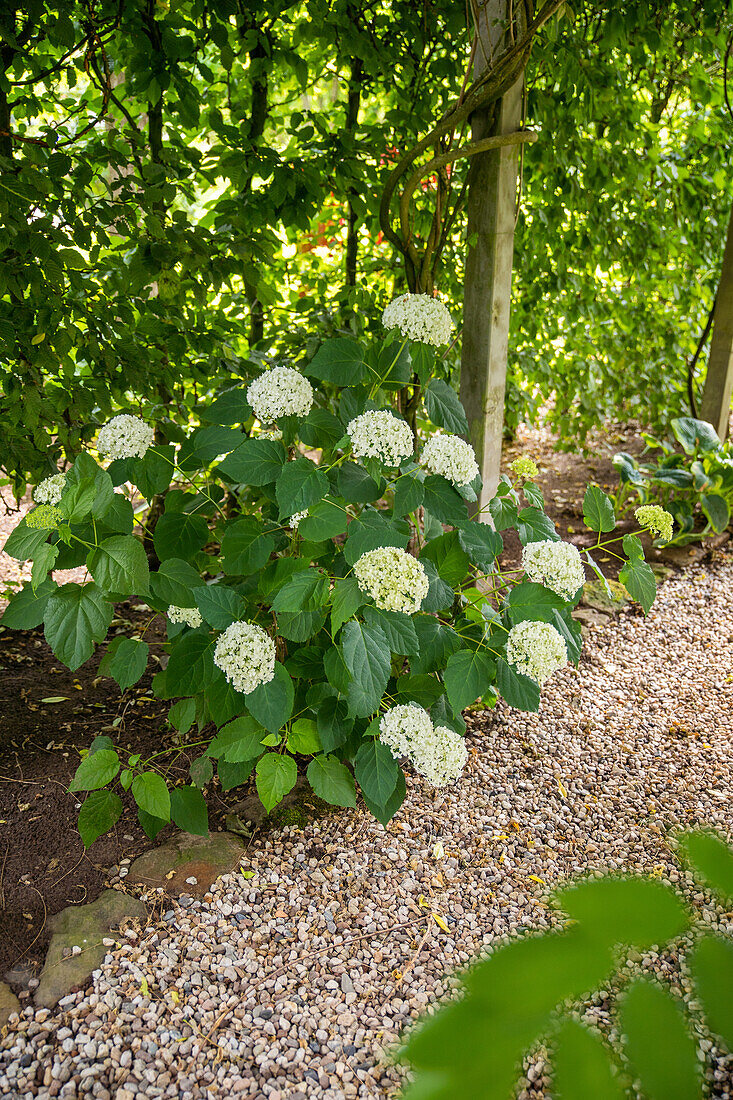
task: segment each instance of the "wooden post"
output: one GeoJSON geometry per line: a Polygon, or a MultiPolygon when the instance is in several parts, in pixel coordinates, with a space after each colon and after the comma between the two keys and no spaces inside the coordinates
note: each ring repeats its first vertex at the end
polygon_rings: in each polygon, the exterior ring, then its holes
{"type": "MultiPolygon", "coordinates": [[[[507,364],[518,154],[517,145],[479,154],[473,159],[468,195],[468,236],[471,243],[467,257],[464,296],[464,321],[462,343],[460,396],[467,414],[471,442],[475,450],[483,482],[478,508],[483,509],[494,494],[499,479],[504,413],[504,401],[507,364]]],[[[474,76],[479,76],[501,48],[510,15],[510,4],[505,0],[487,0],[480,12],[474,76]]],[[[523,83],[521,78],[490,111],[478,111],[472,117],[472,140],[516,131],[521,123],[523,83]]],[[[489,513],[483,511],[479,518],[487,522],[489,513]]]]}
{"type": "Polygon", "coordinates": [[[713,424],[722,441],[727,437],[733,389],[733,214],[732,210],[729,224],[713,318],[710,354],[701,403],[700,418],[713,424]]]}

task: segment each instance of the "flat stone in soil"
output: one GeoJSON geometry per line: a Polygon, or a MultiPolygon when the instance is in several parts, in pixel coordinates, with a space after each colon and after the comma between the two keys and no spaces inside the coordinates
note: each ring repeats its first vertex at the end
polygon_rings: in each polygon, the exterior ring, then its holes
{"type": "Polygon", "coordinates": [[[218,877],[237,868],[240,862],[244,848],[244,842],[229,832],[214,833],[207,838],[180,832],[164,844],[141,855],[130,867],[127,883],[162,888],[169,894],[203,896],[218,877]]]}
{"type": "Polygon", "coordinates": [[[34,999],[37,1006],[50,1008],[71,990],[82,986],[103,961],[106,951],[103,940],[111,930],[130,920],[146,920],[148,910],[139,899],[116,890],[105,890],[92,904],[68,907],[53,917],[52,926],[53,934],[34,999]]]}
{"type": "Polygon", "coordinates": [[[0,1026],[4,1025],[12,1013],[19,1012],[20,1006],[18,999],[6,983],[0,981],[0,1026]]]}

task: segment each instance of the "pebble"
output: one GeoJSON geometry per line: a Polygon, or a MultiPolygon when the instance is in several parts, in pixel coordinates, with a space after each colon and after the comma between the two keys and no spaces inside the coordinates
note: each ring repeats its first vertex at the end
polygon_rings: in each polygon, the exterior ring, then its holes
{"type": "MultiPolygon", "coordinates": [[[[403,1030],[456,988],[455,972],[506,937],[529,928],[548,929],[557,919],[546,903],[550,890],[568,876],[622,869],[675,881],[702,918],[721,928],[726,919],[675,860],[665,838],[671,828],[706,824],[733,833],[733,727],[733,562],[722,555],[711,568],[693,567],[667,581],[647,618],[630,610],[590,634],[578,670],[569,667],[546,684],[539,714],[523,714],[500,704],[491,712],[467,714],[469,761],[460,783],[441,791],[409,778],[407,800],[386,831],[363,811],[329,815],[301,830],[291,827],[252,840],[243,869],[220,878],[200,900],[184,894],[141,936],[104,941],[108,951],[89,988],[65,996],[53,1012],[24,1007],[0,1040],[0,1097],[98,1097],[102,1100],[198,1100],[235,1095],[258,1100],[336,1100],[397,1097],[403,1074],[390,1055],[403,1030]],[[449,930],[429,922],[421,895],[449,930]]],[[[655,971],[690,997],[683,946],[670,953],[637,953],[624,972],[655,971]]],[[[698,1045],[715,1098],[733,1100],[733,1061],[701,1032],[698,1045]]],[[[519,1100],[543,1098],[550,1076],[546,1053],[539,1048],[525,1061],[519,1100]]],[[[611,988],[583,1006],[584,1017],[614,1040],[611,988]]]]}

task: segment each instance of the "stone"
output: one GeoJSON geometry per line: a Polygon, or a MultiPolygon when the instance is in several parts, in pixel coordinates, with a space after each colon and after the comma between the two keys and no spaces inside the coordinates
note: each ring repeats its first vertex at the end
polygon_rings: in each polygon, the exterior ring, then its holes
{"type": "Polygon", "coordinates": [[[239,866],[244,849],[243,841],[229,832],[212,833],[208,838],[180,832],[159,847],[151,850],[138,857],[131,866],[127,882],[150,887],[162,887],[168,894],[203,896],[218,877],[235,869],[239,866]]]}
{"type": "Polygon", "coordinates": [[[315,795],[305,776],[299,776],[294,787],[287,793],[279,804],[268,814],[256,793],[251,793],[231,807],[231,811],[225,820],[228,829],[243,836],[250,836],[255,829],[275,829],[287,826],[303,827],[310,822],[336,812],[335,808],[326,803],[315,795]]]}
{"type": "Polygon", "coordinates": [[[8,985],[4,982],[0,982],[0,1027],[5,1025],[10,1015],[20,1011],[20,1002],[8,985]]]}
{"type": "Polygon", "coordinates": [[[583,587],[582,604],[606,614],[614,614],[633,603],[624,585],[617,581],[610,580],[606,582],[611,595],[607,592],[605,584],[599,579],[593,579],[586,582],[583,587]]]}
{"type": "Polygon", "coordinates": [[[69,906],[54,917],[51,923],[52,936],[45,962],[34,998],[35,1004],[40,1007],[52,1007],[69,992],[84,985],[94,970],[100,966],[107,951],[104,941],[110,931],[129,920],[146,921],[147,908],[139,899],[115,890],[107,889],[93,902],[87,905],[69,906]],[[81,947],[80,953],[73,954],[73,947],[81,947]]]}

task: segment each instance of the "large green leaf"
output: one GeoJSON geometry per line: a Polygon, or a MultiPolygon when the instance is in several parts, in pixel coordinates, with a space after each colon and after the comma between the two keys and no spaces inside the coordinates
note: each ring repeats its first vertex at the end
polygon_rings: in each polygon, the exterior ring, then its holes
{"type": "Polygon", "coordinates": [[[699,940],[688,962],[708,1025],[716,1036],[721,1036],[729,1051],[733,1052],[733,997],[730,993],[733,989],[733,944],[721,937],[706,935],[699,940]]]}
{"type": "Polygon", "coordinates": [[[645,613],[649,611],[656,597],[656,579],[651,568],[644,559],[643,548],[638,538],[632,535],[624,535],[622,545],[630,560],[619,572],[619,579],[625,586],[632,597],[640,603],[645,613]]]}
{"type": "Polygon", "coordinates": [[[160,445],[149,448],[143,458],[132,460],[131,479],[146,499],[151,500],[154,495],[164,492],[170,484],[173,476],[174,468],[174,447],[170,445],[160,445]]]}
{"type": "Polygon", "coordinates": [[[523,581],[512,589],[507,600],[507,605],[513,626],[523,621],[539,621],[553,623],[555,612],[563,609],[565,605],[564,600],[551,590],[536,582],[523,581]]]}
{"type": "Polygon", "coordinates": [[[178,454],[178,465],[183,470],[192,471],[208,466],[220,455],[228,454],[236,449],[242,442],[242,433],[234,428],[215,424],[196,429],[181,445],[178,454]]]}
{"type": "Polygon", "coordinates": [[[733,904],[733,852],[721,837],[712,832],[697,831],[684,833],[678,839],[679,847],[696,872],[704,881],[706,885],[716,893],[728,904],[733,904]]]}
{"type": "Polygon", "coordinates": [[[185,832],[196,835],[209,836],[207,804],[197,786],[175,787],[170,793],[170,813],[172,821],[185,832]]]}
{"type": "Polygon", "coordinates": [[[117,752],[108,748],[102,748],[83,757],[77,768],[73,779],[69,787],[70,791],[84,791],[95,790],[106,786],[118,774],[120,763],[117,752]]]}
{"type": "Polygon", "coordinates": [[[462,547],[458,532],[452,531],[427,541],[420,551],[420,560],[431,560],[435,566],[439,576],[449,585],[454,587],[462,583],[468,575],[470,560],[468,555],[462,547]]]}
{"type": "Polygon", "coordinates": [[[282,637],[295,642],[303,642],[317,634],[325,624],[327,612],[323,609],[319,611],[280,612],[277,617],[277,623],[278,631],[282,637]]]}
{"type": "Polygon", "coordinates": [[[320,541],[332,538],[346,531],[349,519],[344,502],[337,502],[329,498],[325,498],[311,508],[308,516],[301,520],[298,529],[300,535],[305,539],[312,541],[320,541]]]}
{"type": "Polygon", "coordinates": [[[118,794],[109,790],[96,790],[88,795],[81,807],[78,819],[78,827],[85,849],[90,847],[97,838],[111,829],[121,816],[123,805],[122,801],[118,794]]]}
{"type": "Polygon", "coordinates": [[[368,377],[370,372],[365,362],[360,344],[348,337],[328,339],[322,344],[311,361],[305,365],[304,372],[311,377],[341,387],[358,385],[368,377]]]}
{"type": "Polygon", "coordinates": [[[171,804],[169,792],[165,782],[161,775],[152,771],[146,771],[135,776],[132,783],[132,793],[139,808],[153,817],[167,822],[170,818],[171,804]]]}
{"type": "Polygon", "coordinates": [[[113,484],[109,473],[98,465],[86,451],[82,451],[76,458],[72,467],[66,475],[66,488],[63,495],[61,507],[70,523],[79,522],[90,514],[98,519],[103,517],[113,500],[113,484]]]}
{"type": "Polygon", "coordinates": [[[224,533],[221,544],[222,560],[222,567],[225,573],[232,575],[246,576],[257,572],[265,565],[274,549],[275,545],[273,536],[266,532],[261,522],[253,516],[245,516],[228,525],[224,533]]]}
{"type": "Polygon", "coordinates": [[[223,584],[213,584],[194,587],[192,594],[204,621],[216,629],[224,629],[234,622],[244,618],[246,610],[246,604],[242,597],[231,588],[223,584]]]}
{"type": "Polygon", "coordinates": [[[427,386],[424,393],[424,400],[427,413],[432,423],[454,434],[467,436],[469,431],[466,415],[458,396],[452,388],[444,381],[440,379],[432,379],[427,386]]]}
{"type": "Polygon", "coordinates": [[[155,529],[153,539],[155,551],[162,563],[169,558],[176,558],[190,560],[207,542],[209,535],[207,522],[203,516],[179,512],[166,512],[158,519],[155,529]]]}
{"type": "Polygon", "coordinates": [[[720,533],[726,530],[730,521],[730,509],[726,497],[717,493],[701,494],[700,501],[702,510],[714,531],[720,533]]]}
{"type": "Polygon", "coordinates": [[[95,584],[89,583],[82,586],[75,583],[67,583],[50,594],[44,617],[44,634],[55,655],[73,672],[92,655],[95,643],[101,642],[105,637],[113,615],[113,606],[95,584]]]}
{"type": "Polygon", "coordinates": [[[696,1045],[692,1038],[680,1004],[657,983],[639,981],[632,984],[622,1001],[619,1015],[621,1031],[626,1035],[625,1051],[634,1073],[641,1083],[643,1094],[649,1100],[701,1100],[703,1094],[701,1068],[697,1058],[696,1045]]]}
{"type": "Polygon", "coordinates": [[[535,541],[554,540],[558,539],[554,523],[541,509],[534,507],[526,507],[518,511],[516,525],[520,540],[523,545],[535,541]]]}
{"type": "Polygon", "coordinates": [[[22,588],[12,596],[0,620],[3,626],[12,629],[31,629],[38,626],[42,623],[48,601],[52,593],[56,590],[57,584],[48,577],[34,591],[31,584],[24,584],[22,588]]]}
{"type": "Polygon", "coordinates": [[[243,442],[224,459],[216,469],[233,481],[244,485],[259,486],[270,484],[276,480],[281,472],[286,460],[286,453],[281,441],[264,439],[248,439],[243,442]]]}
{"type": "Polygon", "coordinates": [[[538,712],[540,703],[540,687],[533,679],[518,672],[509,664],[500,657],[497,662],[497,686],[501,695],[510,706],[525,711],[538,712]]]}
{"type": "Polygon", "coordinates": [[[50,531],[43,529],[36,529],[28,527],[25,518],[14,528],[3,547],[4,552],[17,560],[23,561],[31,559],[38,550],[47,540],[50,531]]]}
{"type": "Polygon", "coordinates": [[[367,625],[374,626],[380,629],[386,637],[389,648],[392,653],[412,656],[416,656],[419,652],[419,643],[414,624],[410,616],[399,612],[390,611],[370,606],[364,608],[364,619],[367,625]]]}
{"type": "Polygon", "coordinates": [[[673,418],[670,423],[676,438],[688,455],[692,455],[699,451],[706,453],[716,450],[720,445],[720,438],[712,425],[707,422],[687,417],[673,418]]]}
{"type": "Polygon", "coordinates": [[[141,542],[132,535],[115,535],[101,542],[99,546],[89,553],[87,564],[90,572],[99,586],[108,592],[123,596],[131,594],[146,595],[149,588],[149,570],[147,557],[141,542]]]}
{"type": "Polygon", "coordinates": [[[325,497],[328,490],[328,478],[309,458],[298,458],[284,466],[278,477],[276,484],[276,495],[281,518],[288,518],[298,512],[307,510],[325,497]]]}
{"type": "Polygon", "coordinates": [[[295,573],[276,594],[272,602],[273,611],[279,612],[319,611],[329,600],[329,579],[327,574],[315,568],[310,568],[301,572],[295,573]]]}
{"type": "Polygon", "coordinates": [[[420,470],[402,474],[396,481],[394,496],[394,515],[403,516],[415,511],[423,502],[424,494],[423,479],[420,475],[420,470]]]}
{"type": "Polygon", "coordinates": [[[331,616],[331,628],[334,636],[345,622],[362,606],[364,599],[355,577],[352,575],[346,578],[338,578],[335,582],[331,594],[332,609],[331,616]]]}
{"type": "Polygon", "coordinates": [[[368,739],[361,745],[354,760],[354,766],[356,778],[365,796],[380,806],[384,806],[395,790],[400,772],[399,767],[388,747],[377,739],[368,739]]]}
{"type": "Polygon", "coordinates": [[[683,932],[689,923],[687,910],[673,890],[664,884],[653,880],[629,877],[625,878],[610,878],[582,881],[560,891],[557,896],[558,903],[571,918],[581,924],[587,936],[610,947],[623,944],[642,950],[666,941],[683,932]]]}
{"type": "Polygon", "coordinates": [[[423,484],[424,489],[423,506],[433,516],[442,523],[460,528],[468,522],[468,515],[465,501],[445,478],[438,475],[427,476],[423,484]]]}
{"type": "Polygon", "coordinates": [[[149,648],[148,644],[141,640],[117,636],[110,645],[100,665],[99,671],[100,675],[109,675],[115,680],[123,693],[129,687],[138,682],[147,667],[149,648]]]}
{"type": "Polygon", "coordinates": [[[415,673],[427,673],[445,667],[449,657],[461,647],[461,640],[455,631],[431,615],[418,614],[412,620],[418,638],[419,652],[410,661],[411,671],[415,673]]]}
{"type": "Polygon", "coordinates": [[[444,681],[447,695],[452,708],[457,714],[483,696],[492,685],[496,671],[496,663],[485,650],[461,650],[451,655],[447,663],[444,674],[444,681]]]}
{"type": "Polygon", "coordinates": [[[339,493],[344,500],[350,503],[368,503],[379,499],[383,494],[387,483],[381,478],[376,482],[364,467],[354,462],[346,462],[337,468],[336,480],[339,493]]]}
{"type": "Polygon", "coordinates": [[[385,633],[378,627],[364,624],[351,620],[344,625],[341,635],[340,647],[346,667],[352,678],[348,688],[349,707],[352,713],[360,717],[372,714],[377,708],[387,685],[391,667],[391,656],[385,633]]]}
{"type": "Polygon", "coordinates": [[[607,533],[613,531],[616,525],[616,519],[612,503],[609,497],[596,485],[589,485],[586,491],[583,503],[583,516],[585,524],[593,531],[601,533],[607,533]]]}
{"type": "Polygon", "coordinates": [[[256,768],[256,783],[258,794],[268,814],[295,785],[297,778],[297,766],[295,761],[290,755],[281,755],[274,753],[266,753],[258,762],[256,768]]]}
{"type": "Polygon", "coordinates": [[[290,675],[280,662],[276,661],[274,678],[267,683],[262,684],[246,696],[246,705],[251,715],[266,729],[273,733],[277,733],[289,719],[292,713],[294,698],[294,687],[290,675]]]}
{"type": "Polygon", "coordinates": [[[307,777],[315,793],[325,801],[333,805],[348,807],[355,807],[356,799],[354,778],[348,768],[333,755],[318,755],[310,763],[307,770],[307,777]]]}
{"type": "Polygon", "coordinates": [[[613,1068],[613,1058],[610,1050],[599,1036],[573,1019],[564,1020],[555,1038],[553,1065],[553,1091],[559,1100],[627,1100],[627,1094],[613,1068]]]}
{"type": "Polygon", "coordinates": [[[173,557],[162,562],[158,571],[150,574],[149,578],[150,590],[162,606],[172,605],[182,607],[196,607],[196,600],[193,593],[196,588],[201,586],[201,578],[199,573],[187,562],[179,558],[173,557]]]}
{"type": "Polygon", "coordinates": [[[465,525],[460,529],[458,535],[461,546],[473,563],[488,573],[493,569],[496,559],[503,550],[503,541],[500,535],[485,523],[473,522],[465,525]]]}
{"type": "Polygon", "coordinates": [[[193,695],[208,687],[214,675],[213,652],[213,641],[207,634],[193,631],[177,637],[171,644],[170,658],[165,671],[168,693],[167,697],[193,695]]]}

